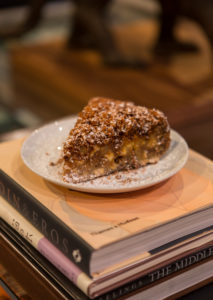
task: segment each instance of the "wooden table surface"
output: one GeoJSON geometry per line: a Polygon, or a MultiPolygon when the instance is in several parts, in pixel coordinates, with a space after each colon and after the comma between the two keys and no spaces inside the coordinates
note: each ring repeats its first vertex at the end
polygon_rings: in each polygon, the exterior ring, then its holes
{"type": "Polygon", "coordinates": [[[14,45],[9,49],[13,84],[15,92],[15,99],[13,103],[16,107],[25,107],[34,112],[45,122],[79,112],[91,97],[100,96],[132,101],[138,104],[161,109],[167,114],[171,126],[182,134],[188,142],[190,147],[213,159],[213,142],[211,133],[213,129],[213,72],[211,51],[207,40],[198,27],[184,21],[179,30],[179,36],[183,39],[189,38],[197,44],[200,50],[195,53],[181,53],[171,56],[168,61],[154,55],[152,48],[154,44],[157,31],[156,22],[148,20],[141,22],[137,21],[129,24],[115,26],[112,28],[120,51],[127,56],[131,55],[139,60],[146,59],[149,63],[148,68],[118,68],[104,65],[102,57],[96,50],[88,50],[66,49],[65,40],[55,40],[38,44],[22,45],[14,45]]]}

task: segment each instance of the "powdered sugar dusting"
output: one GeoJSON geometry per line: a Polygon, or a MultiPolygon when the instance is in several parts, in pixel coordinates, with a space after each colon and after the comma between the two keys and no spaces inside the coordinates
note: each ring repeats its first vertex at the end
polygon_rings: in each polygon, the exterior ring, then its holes
{"type": "Polygon", "coordinates": [[[114,147],[120,142],[122,133],[126,136],[130,136],[136,133],[139,136],[145,135],[152,127],[159,125],[166,128],[169,132],[169,125],[166,116],[160,111],[156,109],[149,109],[145,107],[135,105],[131,102],[127,102],[97,97],[90,100],[79,115],[74,128],[70,130],[70,134],[64,144],[64,155],[71,160],[76,157],[77,158],[81,156],[82,146],[90,148],[93,145],[105,145],[113,141],[114,147]]]}

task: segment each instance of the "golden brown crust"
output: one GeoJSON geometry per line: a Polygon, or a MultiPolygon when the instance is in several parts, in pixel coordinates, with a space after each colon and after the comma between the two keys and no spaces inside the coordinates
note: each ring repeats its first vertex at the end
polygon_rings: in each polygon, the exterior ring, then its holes
{"type": "Polygon", "coordinates": [[[167,119],[163,113],[158,110],[134,105],[132,102],[125,102],[116,100],[101,98],[93,98],[79,115],[75,127],[71,130],[69,135],[64,144],[63,155],[65,163],[64,174],[69,174],[74,176],[79,175],[80,181],[84,178],[84,164],[88,171],[85,179],[97,177],[94,173],[89,176],[88,172],[92,172],[91,164],[97,168],[104,167],[103,176],[110,172],[110,166],[106,167],[106,163],[107,152],[113,153],[115,170],[124,169],[135,168],[152,161],[149,158],[144,164],[140,158],[139,160],[140,152],[135,159],[136,145],[141,138],[147,140],[151,135],[158,135],[157,143],[162,145],[159,147],[155,144],[155,149],[149,148],[151,152],[156,151],[155,155],[153,154],[153,161],[159,159],[154,157],[159,157],[168,148],[169,142],[169,125],[167,119]],[[127,147],[131,140],[132,147],[130,153],[132,157],[127,159],[126,155],[121,155],[121,148],[127,147]],[[86,163],[76,165],[77,161],[83,161],[86,163]],[[122,157],[120,165],[118,164],[118,157],[122,157]],[[95,166],[98,162],[100,166],[95,166]]]}
{"type": "Polygon", "coordinates": [[[93,98],[79,115],[75,127],[71,130],[68,138],[64,145],[64,155],[70,158],[76,155],[81,155],[81,146],[88,147],[88,148],[92,145],[106,145],[113,142],[115,149],[116,147],[116,143],[120,143],[120,138],[125,135],[130,137],[136,132],[138,136],[147,135],[151,128],[159,125],[169,129],[167,120],[164,114],[158,110],[134,105],[132,102],[125,102],[116,100],[101,98],[93,98]]]}

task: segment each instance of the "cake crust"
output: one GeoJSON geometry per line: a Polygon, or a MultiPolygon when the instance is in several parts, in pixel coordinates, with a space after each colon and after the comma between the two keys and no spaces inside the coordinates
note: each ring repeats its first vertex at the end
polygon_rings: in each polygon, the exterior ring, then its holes
{"type": "Polygon", "coordinates": [[[170,141],[170,128],[166,116],[160,111],[156,109],[149,109],[145,107],[135,105],[131,102],[127,102],[103,98],[92,98],[87,105],[78,116],[75,126],[71,130],[63,147],[63,158],[64,162],[63,173],[63,177],[65,181],[79,182],[89,180],[101,176],[107,175],[115,171],[133,169],[146,165],[148,163],[156,163],[168,148],[170,141]]]}

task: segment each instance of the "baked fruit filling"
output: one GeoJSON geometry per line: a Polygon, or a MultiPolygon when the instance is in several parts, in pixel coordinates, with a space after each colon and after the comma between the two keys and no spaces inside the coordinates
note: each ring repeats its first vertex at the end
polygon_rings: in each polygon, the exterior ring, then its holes
{"type": "Polygon", "coordinates": [[[134,169],[144,166],[150,163],[156,163],[169,147],[170,141],[170,128],[167,119],[163,113],[158,110],[134,105],[132,102],[125,102],[116,100],[101,98],[93,98],[79,115],[74,128],[70,132],[63,146],[63,177],[64,181],[77,183],[86,181],[118,171],[134,169]]]}

